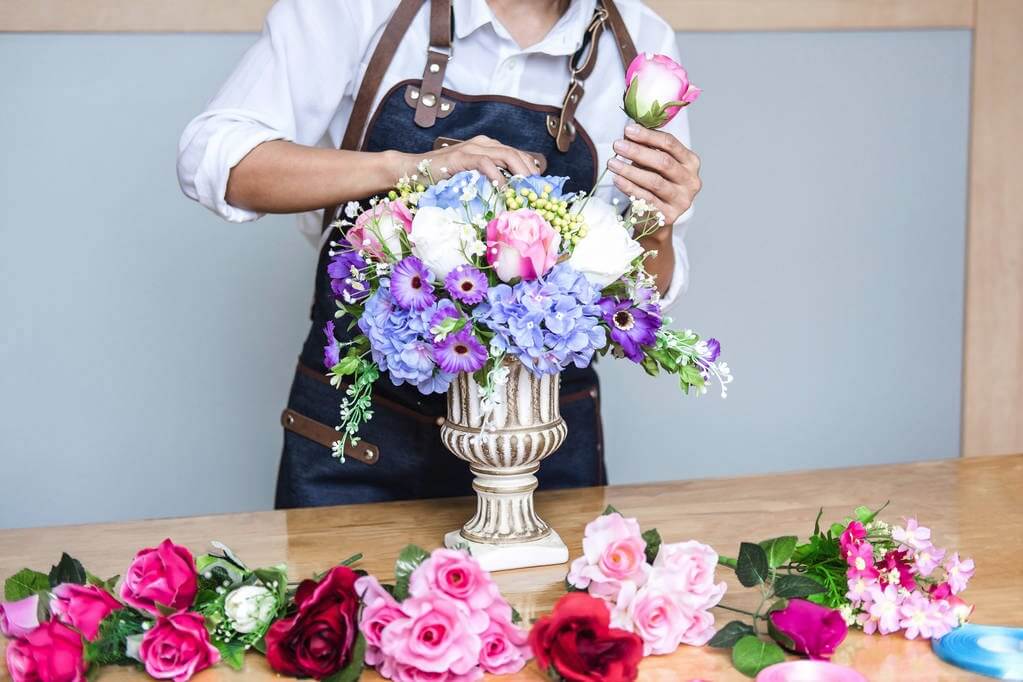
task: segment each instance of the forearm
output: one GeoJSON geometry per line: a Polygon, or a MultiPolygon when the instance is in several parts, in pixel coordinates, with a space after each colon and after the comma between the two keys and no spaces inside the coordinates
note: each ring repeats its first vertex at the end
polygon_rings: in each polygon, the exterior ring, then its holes
{"type": "Polygon", "coordinates": [[[262,213],[295,213],[318,209],[378,194],[391,188],[400,175],[408,172],[406,155],[395,152],[356,152],[304,146],[282,140],[274,140],[258,145],[230,171],[225,199],[233,206],[262,213]]]}
{"type": "Polygon", "coordinates": [[[641,245],[648,251],[656,251],[656,255],[648,257],[645,262],[645,267],[648,273],[655,276],[658,290],[662,295],[666,293],[671,283],[675,267],[675,252],[672,244],[671,227],[667,227],[652,235],[640,240],[641,245]]]}

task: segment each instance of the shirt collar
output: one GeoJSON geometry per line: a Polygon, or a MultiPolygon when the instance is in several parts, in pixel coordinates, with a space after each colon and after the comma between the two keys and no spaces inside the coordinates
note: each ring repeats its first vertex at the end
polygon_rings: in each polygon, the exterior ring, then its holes
{"type": "MultiPolygon", "coordinates": [[[[581,45],[584,33],[591,20],[595,10],[597,0],[571,0],[568,8],[545,38],[538,43],[522,51],[529,53],[537,52],[553,55],[569,55],[575,53],[581,45]]],[[[514,43],[514,41],[492,11],[486,0],[453,0],[454,26],[456,38],[463,39],[475,31],[490,24],[499,37],[514,43]]]]}

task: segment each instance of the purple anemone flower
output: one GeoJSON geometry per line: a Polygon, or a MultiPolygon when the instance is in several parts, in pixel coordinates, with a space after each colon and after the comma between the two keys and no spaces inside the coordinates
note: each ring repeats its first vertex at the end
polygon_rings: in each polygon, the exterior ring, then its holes
{"type": "Polygon", "coordinates": [[[395,264],[391,276],[391,291],[395,301],[403,308],[416,311],[422,311],[434,303],[436,299],[432,282],[434,276],[421,260],[413,256],[409,256],[395,264]]]}
{"type": "Polygon", "coordinates": [[[720,344],[718,340],[714,338],[707,339],[708,355],[702,358],[711,364],[716,361],[720,354],[720,344]]]}
{"type": "Polygon", "coordinates": [[[323,331],[327,339],[327,345],[324,346],[324,364],[327,369],[332,368],[340,362],[340,345],[334,335],[335,328],[333,321],[328,321],[324,327],[323,331]]]}
{"type": "Polygon", "coordinates": [[[645,355],[641,347],[654,345],[656,338],[656,333],[662,323],[660,308],[656,303],[644,303],[637,305],[631,300],[618,301],[612,297],[606,297],[597,302],[603,313],[603,318],[610,331],[611,339],[620,346],[626,357],[637,363],[641,363],[645,355]]]}
{"type": "Polygon", "coordinates": [[[445,280],[445,287],[452,297],[461,302],[470,305],[479,304],[486,296],[488,288],[486,277],[481,271],[474,267],[466,265],[460,265],[449,273],[445,280]]]}
{"type": "Polygon", "coordinates": [[[328,274],[331,279],[331,288],[336,298],[340,299],[347,303],[353,303],[366,297],[370,292],[370,287],[366,281],[365,272],[368,264],[345,242],[338,244],[344,249],[335,253],[327,267],[328,274]]]}
{"type": "Polygon", "coordinates": [[[463,372],[468,373],[476,372],[483,367],[487,359],[487,352],[484,346],[480,343],[469,329],[463,329],[462,331],[449,335],[441,342],[436,344],[434,348],[434,356],[442,371],[454,374],[463,372]]]}

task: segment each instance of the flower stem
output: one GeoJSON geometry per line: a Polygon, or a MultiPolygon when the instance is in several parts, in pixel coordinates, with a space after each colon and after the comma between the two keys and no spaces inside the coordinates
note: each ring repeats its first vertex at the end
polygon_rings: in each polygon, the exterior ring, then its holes
{"type": "Polygon", "coordinates": [[[733,569],[733,570],[737,568],[737,559],[725,556],[719,556],[718,560],[718,564],[724,566],[728,567],[733,569]]]}
{"type": "Polygon", "coordinates": [[[722,609],[751,616],[752,617],[756,617],[756,614],[750,611],[728,606],[723,604],[718,603],[715,607],[722,609]]]}

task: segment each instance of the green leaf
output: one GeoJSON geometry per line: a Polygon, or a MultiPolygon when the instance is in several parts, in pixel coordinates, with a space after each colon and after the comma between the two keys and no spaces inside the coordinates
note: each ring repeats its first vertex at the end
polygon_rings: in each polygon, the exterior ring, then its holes
{"type": "Polygon", "coordinates": [[[784,651],[775,643],[762,640],[752,635],[747,635],[737,641],[732,651],[733,664],[738,671],[749,677],[754,677],[766,667],[785,661],[784,651]]]}
{"type": "Polygon", "coordinates": [[[177,613],[179,611],[170,606],[163,604],[159,602],[154,602],[154,605],[161,616],[167,617],[171,616],[177,613]]]}
{"type": "Polygon", "coordinates": [[[820,535],[820,520],[823,514],[823,507],[820,507],[818,514],[815,520],[815,524],[814,528],[813,535],[820,535]]]}
{"type": "Polygon", "coordinates": [[[236,671],[241,671],[244,666],[245,647],[243,643],[239,642],[225,642],[218,640],[214,640],[214,644],[221,654],[221,661],[236,671]]]}
{"type": "Polygon", "coordinates": [[[429,555],[425,550],[415,545],[410,544],[400,552],[395,565],[395,572],[396,580],[394,596],[397,601],[403,601],[408,595],[409,580],[412,573],[429,555]]]}
{"type": "Polygon", "coordinates": [[[101,666],[134,664],[136,661],[125,656],[125,641],[128,637],[144,633],[143,624],[146,619],[142,614],[132,608],[123,608],[110,613],[101,621],[97,635],[92,641],[85,642],[84,653],[84,660],[96,668],[101,666]]]}
{"type": "Polygon", "coordinates": [[[633,79],[626,91],[623,103],[626,114],[632,119],[637,121],[641,114],[638,111],[638,104],[637,100],[638,94],[638,83],[633,79]]]}
{"type": "Polygon", "coordinates": [[[81,585],[85,584],[87,580],[86,572],[81,563],[70,556],[66,552],[62,554],[58,564],[52,566],[48,576],[49,583],[52,588],[64,583],[71,583],[81,585]]]}
{"type": "Polygon", "coordinates": [[[650,529],[642,533],[642,537],[646,544],[645,553],[647,562],[652,564],[657,555],[662,542],[661,537],[657,529],[650,529]]]}
{"type": "Polygon", "coordinates": [[[767,554],[768,564],[770,568],[777,568],[787,562],[791,557],[795,549],[797,542],[797,536],[784,536],[762,541],[760,544],[767,554]]]}
{"type": "Polygon", "coordinates": [[[349,664],[336,673],[328,677],[324,678],[323,682],[356,682],[361,676],[364,666],[366,643],[365,639],[360,632],[355,642],[349,664]]]}
{"type": "Polygon", "coordinates": [[[620,514],[619,510],[609,504],[602,513],[601,515],[620,514]]]}
{"type": "Polygon", "coordinates": [[[6,579],[4,589],[5,601],[17,601],[41,592],[49,591],[50,585],[48,575],[26,568],[6,579]]]}
{"type": "Polygon", "coordinates": [[[641,365],[648,375],[657,377],[660,372],[660,367],[656,360],[648,356],[644,356],[641,365]]]}
{"type": "Polygon", "coordinates": [[[820,593],[826,592],[826,588],[821,583],[814,579],[805,575],[798,575],[794,574],[781,576],[776,579],[773,584],[775,596],[783,598],[801,598],[820,593]]]}
{"type": "Polygon", "coordinates": [[[519,625],[522,621],[522,617],[520,613],[512,606],[512,611],[511,620],[513,625],[519,625]]]}
{"type": "Polygon", "coordinates": [[[755,631],[753,627],[743,621],[733,620],[720,629],[708,642],[709,646],[715,648],[722,648],[726,649],[734,646],[738,640],[747,635],[755,635],[755,631]]]}
{"type": "Polygon", "coordinates": [[[761,546],[753,543],[741,543],[735,571],[739,582],[746,587],[752,587],[763,583],[767,580],[769,573],[767,554],[761,546]]]}
{"type": "Polygon", "coordinates": [[[854,511],[854,515],[861,523],[865,525],[873,521],[879,513],[885,509],[890,503],[890,501],[886,501],[878,510],[872,510],[868,507],[862,506],[857,507],[854,511]]]}
{"type": "Polygon", "coordinates": [[[836,537],[841,535],[845,531],[846,526],[838,522],[832,524],[829,530],[831,536],[836,537]]]}

